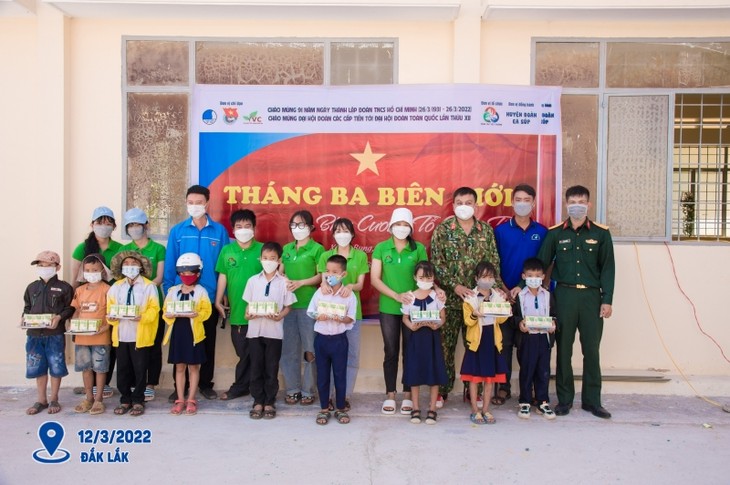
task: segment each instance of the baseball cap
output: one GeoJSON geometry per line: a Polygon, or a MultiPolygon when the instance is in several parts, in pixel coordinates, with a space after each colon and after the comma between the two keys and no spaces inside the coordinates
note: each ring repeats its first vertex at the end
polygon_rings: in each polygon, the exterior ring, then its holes
{"type": "Polygon", "coordinates": [[[134,223],[142,224],[146,224],[148,222],[148,218],[146,214],[142,209],[138,208],[132,208],[127,211],[124,215],[124,226],[134,223]]]}
{"type": "Polygon", "coordinates": [[[46,250],[41,252],[37,255],[36,259],[31,262],[31,265],[36,265],[41,262],[50,263],[58,265],[60,264],[60,256],[55,252],[48,250],[46,250]]]}
{"type": "Polygon", "coordinates": [[[98,219],[102,217],[108,217],[112,219],[115,219],[113,211],[109,208],[105,206],[100,206],[95,208],[92,215],[92,221],[96,221],[98,219]]]}

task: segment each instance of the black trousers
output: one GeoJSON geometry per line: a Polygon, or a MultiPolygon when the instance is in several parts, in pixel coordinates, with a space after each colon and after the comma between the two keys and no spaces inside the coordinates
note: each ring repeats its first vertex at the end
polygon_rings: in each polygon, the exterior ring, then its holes
{"type": "Polygon", "coordinates": [[[228,394],[233,397],[247,394],[250,392],[251,370],[249,343],[250,339],[247,338],[248,325],[231,325],[231,340],[238,359],[239,359],[235,367],[235,380],[228,390],[228,394]]]}
{"type": "Polygon", "coordinates": [[[159,384],[162,366],[162,342],[166,325],[162,317],[162,312],[161,312],[158,319],[158,327],[153,346],[151,347],[150,354],[150,359],[147,374],[146,384],[156,386],[159,384]]]}
{"type": "Polygon", "coordinates": [[[136,348],[136,342],[119,342],[117,349],[117,386],[121,396],[119,401],[123,404],[144,404],[144,392],[146,385],[146,379],[149,362],[151,347],[136,348]]]}
{"type": "Polygon", "coordinates": [[[282,347],[282,340],[263,337],[249,339],[248,346],[250,358],[250,391],[254,401],[254,405],[258,404],[271,406],[275,404],[277,394],[279,387],[278,382],[279,362],[281,357],[282,347]]]}
{"type": "MultiPolygon", "coordinates": [[[[396,315],[380,313],[380,325],[383,338],[384,348],[384,359],[383,366],[384,378],[386,386],[386,392],[396,392],[396,384],[399,361],[399,353],[402,348],[402,360],[404,363],[407,357],[406,351],[412,331],[402,323],[402,315],[396,315]],[[402,337],[402,347],[401,346],[401,335],[402,337]]],[[[403,392],[410,392],[410,386],[403,384],[403,392]]]]}

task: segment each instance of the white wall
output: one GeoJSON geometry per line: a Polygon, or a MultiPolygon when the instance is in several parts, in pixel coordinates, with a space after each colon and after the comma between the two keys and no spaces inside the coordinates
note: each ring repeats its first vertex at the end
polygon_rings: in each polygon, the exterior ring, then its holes
{"type": "MultiPolygon", "coordinates": [[[[123,35],[231,37],[398,37],[400,83],[451,83],[459,66],[454,66],[454,29],[451,22],[302,22],[286,21],[118,19],[70,19],[65,26],[67,95],[56,101],[66,112],[65,153],[49,161],[39,155],[47,133],[38,79],[43,51],[50,48],[38,30],[38,19],[0,19],[0,64],[14,69],[5,69],[0,92],[1,111],[13,114],[0,120],[0,151],[3,163],[1,182],[7,208],[13,211],[12,235],[4,245],[12,256],[5,262],[6,276],[0,283],[1,304],[8,314],[5,325],[7,338],[0,340],[0,385],[29,385],[24,379],[24,335],[13,327],[22,310],[22,291],[35,274],[28,264],[38,251],[47,247],[62,252],[67,279],[71,250],[87,233],[92,208],[105,203],[121,217],[122,191],[121,39],[123,35]],[[38,181],[58,168],[59,158],[65,169],[64,181],[55,180],[49,191],[54,197],[34,191],[38,181]],[[66,222],[62,236],[46,230],[48,211],[61,211],[66,222]]],[[[653,384],[643,387],[607,384],[609,392],[690,392],[677,378],[672,359],[699,385],[702,392],[728,393],[730,384],[716,377],[728,375],[729,366],[709,339],[699,332],[688,303],[683,299],[675,283],[666,246],[659,244],[616,244],[618,266],[614,316],[606,322],[602,349],[604,369],[609,373],[663,369],[675,380],[671,385],[653,384]],[[639,262],[643,271],[644,286],[639,277],[639,262]],[[645,288],[650,304],[644,300],[645,288]]],[[[727,35],[727,25],[719,22],[693,23],[595,23],[486,21],[472,44],[460,37],[456,44],[474,49],[458,59],[471,59],[480,66],[481,77],[474,82],[529,85],[531,37],[536,36],[664,37],[681,36],[693,37],[727,35]]],[[[716,284],[711,278],[730,273],[730,246],[718,245],[669,245],[680,283],[695,304],[703,329],[722,345],[730,342],[723,304],[727,285],[716,284]]],[[[382,342],[377,327],[366,327],[359,390],[379,391],[381,387],[382,342]]],[[[227,332],[218,335],[219,353],[216,383],[221,387],[229,385],[234,358],[227,332]]],[[[575,367],[580,367],[579,349],[576,345],[575,367]]],[[[74,372],[66,383],[79,380],[74,372]]],[[[119,228],[114,238],[121,239],[119,228]]]]}

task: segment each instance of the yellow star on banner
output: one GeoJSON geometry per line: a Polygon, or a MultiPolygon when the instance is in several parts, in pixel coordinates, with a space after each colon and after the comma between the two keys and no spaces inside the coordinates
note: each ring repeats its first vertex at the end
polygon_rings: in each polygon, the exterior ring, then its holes
{"type": "Polygon", "coordinates": [[[349,153],[352,157],[359,161],[359,166],[356,175],[358,175],[366,170],[370,170],[379,176],[379,173],[376,164],[379,160],[385,156],[385,154],[373,153],[369,142],[367,142],[363,153],[349,153]]]}

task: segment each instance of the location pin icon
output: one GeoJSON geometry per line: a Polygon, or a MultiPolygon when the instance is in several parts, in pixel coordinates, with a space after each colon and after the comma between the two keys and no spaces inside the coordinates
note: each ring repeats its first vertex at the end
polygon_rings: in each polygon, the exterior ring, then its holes
{"type": "Polygon", "coordinates": [[[38,435],[41,442],[51,457],[56,452],[64,437],[64,429],[61,423],[49,421],[51,422],[46,422],[41,425],[38,430],[38,435]]]}

